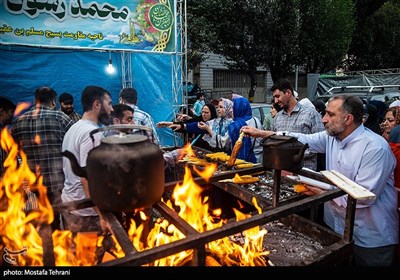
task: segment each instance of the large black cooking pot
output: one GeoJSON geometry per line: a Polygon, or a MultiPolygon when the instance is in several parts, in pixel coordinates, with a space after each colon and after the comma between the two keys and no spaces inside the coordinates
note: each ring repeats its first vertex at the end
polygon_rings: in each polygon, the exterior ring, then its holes
{"type": "MultiPolygon", "coordinates": [[[[94,204],[100,209],[105,211],[124,212],[131,212],[135,210],[151,206],[160,199],[164,191],[164,165],[163,154],[160,148],[148,140],[147,136],[119,133],[119,134],[106,137],[101,140],[101,144],[90,151],[88,155],[86,167],[80,167],[73,153],[64,150],[63,155],[67,157],[70,161],[73,172],[78,176],[88,178],[90,196],[94,204]]],[[[127,128],[148,130],[147,127],[132,125],[112,125],[93,130],[90,135],[93,140],[93,134],[103,131],[112,130],[126,130],[127,128]]]]}
{"type": "Polygon", "coordinates": [[[263,147],[263,166],[269,168],[281,170],[296,171],[302,169],[303,165],[303,161],[305,150],[308,148],[308,144],[303,144],[297,140],[297,138],[291,136],[281,135],[270,135],[272,136],[263,139],[261,143],[263,147]]]}

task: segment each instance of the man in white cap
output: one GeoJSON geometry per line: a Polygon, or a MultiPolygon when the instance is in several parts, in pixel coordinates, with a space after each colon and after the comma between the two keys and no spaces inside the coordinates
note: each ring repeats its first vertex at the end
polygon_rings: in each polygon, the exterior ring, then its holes
{"type": "Polygon", "coordinates": [[[400,100],[396,100],[392,102],[389,106],[389,108],[393,107],[400,106],[400,100]]]}

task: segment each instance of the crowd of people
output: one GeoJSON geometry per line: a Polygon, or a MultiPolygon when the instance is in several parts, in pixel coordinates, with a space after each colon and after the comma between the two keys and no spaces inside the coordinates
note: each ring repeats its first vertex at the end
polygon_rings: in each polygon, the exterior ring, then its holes
{"type": "MultiPolygon", "coordinates": [[[[307,143],[308,147],[304,154],[304,167],[315,171],[326,170],[336,170],[375,194],[375,199],[366,201],[357,201],[354,226],[354,264],[360,266],[392,266],[398,261],[399,225],[398,201],[400,190],[400,168],[397,164],[400,160],[400,107],[393,105],[380,113],[376,105],[363,102],[359,97],[340,95],[331,98],[326,105],[304,99],[300,99],[288,79],[279,79],[271,89],[273,100],[270,114],[263,125],[252,113],[250,101],[237,93],[228,98],[219,98],[217,106],[204,103],[204,97],[200,93],[192,115],[179,113],[174,121],[165,121],[154,124],[152,116],[137,107],[138,93],[134,88],[124,88],[119,92],[119,104],[113,104],[110,92],[100,86],[88,86],[82,91],[81,100],[83,111],[82,116],[74,111],[74,100],[71,94],[64,92],[58,98],[60,107],[57,111],[57,94],[51,87],[40,87],[36,89],[32,109],[13,119],[16,105],[7,98],[0,97],[0,127],[8,129],[21,150],[26,153],[28,164],[32,171],[41,175],[51,204],[65,203],[90,198],[88,180],[75,174],[69,161],[61,152],[67,150],[75,156],[80,166],[85,166],[89,152],[100,144],[102,138],[113,134],[96,133],[92,140],[90,132],[102,126],[125,124],[133,124],[150,128],[144,130],[128,128],[124,133],[145,135],[154,145],[161,145],[156,127],[170,129],[175,133],[187,133],[193,141],[193,145],[213,152],[222,151],[230,154],[241,133],[246,134],[237,157],[249,162],[261,163],[263,156],[262,139],[278,133],[293,136],[303,143],[307,143]]],[[[106,231],[106,224],[95,207],[55,214],[52,230],[67,229],[73,232],[106,231]]],[[[323,223],[339,234],[344,234],[347,196],[342,196],[325,203],[323,209],[323,223]]],[[[173,166],[185,150],[178,149],[164,153],[165,167],[173,166]]],[[[5,168],[6,150],[1,149],[1,177],[5,168]]],[[[307,185],[309,195],[320,194],[323,190],[307,185]]]]}

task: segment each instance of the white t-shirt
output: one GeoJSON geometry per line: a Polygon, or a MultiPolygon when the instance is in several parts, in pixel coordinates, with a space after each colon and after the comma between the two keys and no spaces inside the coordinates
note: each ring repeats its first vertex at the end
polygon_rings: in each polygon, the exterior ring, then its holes
{"type": "MultiPolygon", "coordinates": [[[[96,123],[86,120],[80,120],[72,125],[65,135],[62,144],[62,151],[67,150],[73,154],[81,167],[85,167],[88,154],[90,150],[99,145],[103,134],[99,133],[94,133],[94,144],[90,136],[91,131],[99,127],[96,123]]],[[[85,199],[86,198],[81,180],[72,170],[70,160],[63,156],[63,170],[65,177],[64,186],[61,197],[63,203],[85,199]]],[[[80,210],[72,211],[73,214],[81,216],[97,216],[96,211],[92,208],[85,208],[80,210]]]]}

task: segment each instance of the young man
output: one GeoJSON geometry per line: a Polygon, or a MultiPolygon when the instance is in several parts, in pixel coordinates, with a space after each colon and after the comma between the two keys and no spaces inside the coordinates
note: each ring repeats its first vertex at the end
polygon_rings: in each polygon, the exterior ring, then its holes
{"type": "MultiPolygon", "coordinates": [[[[82,93],[82,105],[84,113],[81,119],[73,125],[66,134],[62,143],[62,151],[69,151],[74,155],[80,166],[86,166],[86,162],[89,151],[100,144],[103,133],[95,133],[93,142],[90,136],[90,132],[95,129],[99,128],[100,124],[108,125],[111,113],[113,112],[111,95],[108,91],[101,87],[95,86],[87,86],[82,93]]],[[[65,177],[64,187],[61,198],[63,203],[90,198],[88,183],[87,179],[76,175],[73,171],[69,159],[65,157],[63,159],[63,169],[65,177]]],[[[66,229],[75,232],[86,232],[90,231],[101,232],[103,228],[98,214],[94,208],[85,208],[63,214],[66,229]]]]}
{"type": "Polygon", "coordinates": [[[119,102],[122,104],[126,104],[134,109],[134,124],[148,127],[152,129],[152,132],[146,130],[145,132],[149,138],[154,143],[158,145],[160,144],[160,139],[159,139],[153,119],[149,114],[139,109],[137,105],[138,97],[137,91],[133,88],[123,88],[120,93],[119,102]]]}
{"type": "MultiPolygon", "coordinates": [[[[273,121],[271,130],[276,131],[283,131],[310,134],[322,131],[324,130],[321,116],[315,109],[307,107],[299,103],[295,96],[293,88],[290,82],[286,79],[279,79],[271,89],[273,94],[274,102],[278,104],[282,109],[275,116],[273,121]]],[[[307,149],[304,156],[304,166],[315,171],[317,170],[317,154],[310,151],[310,149],[307,149]]]]}

